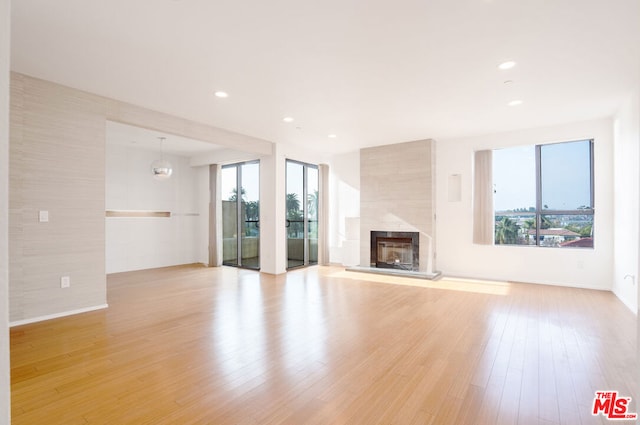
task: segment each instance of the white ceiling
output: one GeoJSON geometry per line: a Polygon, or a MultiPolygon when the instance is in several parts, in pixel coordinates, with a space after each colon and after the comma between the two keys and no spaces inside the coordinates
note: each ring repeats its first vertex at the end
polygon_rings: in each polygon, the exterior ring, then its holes
{"type": "Polygon", "coordinates": [[[106,126],[106,140],[107,144],[118,146],[122,146],[130,148],[161,152],[183,156],[193,156],[198,154],[214,152],[223,148],[222,147],[211,143],[199,141],[175,135],[168,134],[116,122],[107,121],[106,126]],[[161,142],[160,137],[166,138],[161,142]]]}
{"type": "Polygon", "coordinates": [[[640,79],[640,0],[247,0],[21,0],[12,2],[12,70],[263,139],[299,145],[328,152],[340,152],[368,146],[428,138],[445,139],[610,116],[640,79]],[[497,65],[508,58],[517,62],[515,69],[498,71],[497,65]],[[227,100],[214,97],[215,89],[229,92],[227,100]],[[521,106],[508,107],[508,101],[522,99],[521,106]],[[292,124],[282,122],[284,115],[296,118],[292,124]]]}

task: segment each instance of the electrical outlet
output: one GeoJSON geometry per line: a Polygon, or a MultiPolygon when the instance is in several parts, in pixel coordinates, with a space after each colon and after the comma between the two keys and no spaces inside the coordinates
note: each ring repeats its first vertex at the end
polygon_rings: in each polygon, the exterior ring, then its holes
{"type": "Polygon", "coordinates": [[[48,222],[49,220],[49,212],[45,210],[41,210],[40,212],[39,210],[39,222],[48,222]]]}
{"type": "Polygon", "coordinates": [[[63,288],[69,288],[70,286],[70,277],[68,276],[62,276],[60,280],[60,287],[63,288]]]}

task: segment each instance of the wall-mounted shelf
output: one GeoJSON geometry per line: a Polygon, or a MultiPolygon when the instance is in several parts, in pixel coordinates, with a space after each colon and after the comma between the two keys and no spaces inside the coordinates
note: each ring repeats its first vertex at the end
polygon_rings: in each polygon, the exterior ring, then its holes
{"type": "Polygon", "coordinates": [[[171,218],[171,212],[167,211],[151,211],[129,210],[108,210],[104,213],[106,217],[143,218],[171,218]]]}

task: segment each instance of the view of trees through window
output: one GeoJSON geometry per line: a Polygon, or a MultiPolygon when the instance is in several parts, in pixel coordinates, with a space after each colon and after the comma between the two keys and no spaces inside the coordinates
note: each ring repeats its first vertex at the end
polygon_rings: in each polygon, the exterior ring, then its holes
{"type": "Polygon", "coordinates": [[[258,161],[246,162],[226,165],[221,168],[222,212],[222,224],[223,244],[222,262],[226,265],[256,269],[260,269],[260,204],[259,191],[260,187],[259,170],[260,166],[258,161]]]}
{"type": "Polygon", "coordinates": [[[318,209],[319,171],[317,166],[286,159],[286,186],[285,190],[287,253],[287,269],[316,264],[318,259],[318,209]]]}
{"type": "MultiPolygon", "coordinates": [[[[289,238],[299,238],[303,237],[303,224],[304,222],[303,209],[297,193],[287,193],[286,198],[286,217],[289,222],[289,226],[287,232],[289,238]]],[[[318,197],[318,192],[316,189],[314,192],[307,195],[307,209],[309,217],[317,217],[318,197]]],[[[309,235],[313,238],[317,238],[317,223],[308,219],[309,225],[309,235]]]]}
{"type": "Polygon", "coordinates": [[[593,247],[593,144],[591,140],[493,150],[493,167],[495,230],[495,244],[520,245],[532,245],[552,247],[593,247]]]}
{"type": "MultiPolygon", "coordinates": [[[[289,237],[302,237],[303,233],[303,208],[297,192],[293,192],[286,195],[286,216],[287,220],[291,221],[288,231],[289,237]]],[[[242,204],[242,211],[241,216],[246,221],[258,221],[260,212],[259,200],[247,200],[247,189],[242,187],[240,193],[240,200],[242,204]]],[[[307,209],[309,217],[313,218],[317,217],[318,199],[318,190],[315,190],[307,195],[307,209]]],[[[222,189],[227,199],[223,199],[223,206],[226,210],[228,202],[235,204],[238,200],[237,188],[228,184],[222,189]]],[[[245,236],[256,236],[258,232],[256,228],[245,227],[245,236]]],[[[317,238],[317,224],[313,223],[309,229],[310,236],[317,238]]],[[[257,193],[258,188],[250,188],[257,193]]]]}
{"type": "MultiPolygon", "coordinates": [[[[251,201],[247,201],[246,188],[241,188],[240,198],[242,211],[241,215],[245,222],[252,222],[259,221],[259,200],[251,201]]],[[[245,236],[258,236],[259,232],[258,228],[255,226],[244,226],[244,230],[245,236]]],[[[227,200],[232,203],[238,202],[237,188],[233,188],[227,200]]],[[[224,199],[223,200],[223,209],[226,204],[224,199]]]]}

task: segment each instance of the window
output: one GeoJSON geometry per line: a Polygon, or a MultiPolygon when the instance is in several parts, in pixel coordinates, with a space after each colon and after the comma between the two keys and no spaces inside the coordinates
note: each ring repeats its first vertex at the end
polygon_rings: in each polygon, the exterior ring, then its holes
{"type": "Polygon", "coordinates": [[[594,243],[593,236],[593,140],[578,141],[493,150],[494,218],[494,243],[498,245],[530,245],[554,247],[592,248],[594,243]]]}

